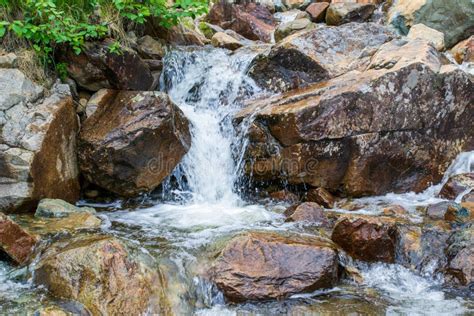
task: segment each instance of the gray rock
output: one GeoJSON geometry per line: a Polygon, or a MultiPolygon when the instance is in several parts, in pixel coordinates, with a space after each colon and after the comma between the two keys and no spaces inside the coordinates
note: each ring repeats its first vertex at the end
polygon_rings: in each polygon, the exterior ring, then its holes
{"type": "Polygon", "coordinates": [[[66,217],[74,213],[84,212],[93,214],[96,213],[95,209],[90,207],[77,207],[71,204],[59,199],[42,199],[39,203],[36,210],[35,215],[37,217],[53,218],[57,218],[66,217]]]}
{"type": "Polygon", "coordinates": [[[7,53],[9,54],[0,55],[0,68],[15,68],[17,64],[17,56],[13,53],[7,53]]]}
{"type": "Polygon", "coordinates": [[[279,25],[275,31],[275,40],[278,42],[285,38],[286,37],[297,32],[305,30],[309,30],[315,27],[315,26],[310,20],[306,18],[301,18],[303,19],[298,19],[279,25]]]}

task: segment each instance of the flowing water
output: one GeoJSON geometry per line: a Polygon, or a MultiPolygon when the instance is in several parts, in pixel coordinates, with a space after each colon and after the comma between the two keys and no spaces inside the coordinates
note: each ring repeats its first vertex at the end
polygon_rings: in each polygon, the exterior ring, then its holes
{"type": "MultiPolygon", "coordinates": [[[[265,200],[258,204],[248,203],[241,198],[240,163],[242,148],[245,143],[232,127],[231,118],[245,100],[262,93],[245,73],[255,53],[251,50],[242,50],[237,53],[206,47],[181,49],[169,53],[165,58],[161,86],[186,115],[191,123],[192,145],[188,153],[164,186],[161,197],[146,197],[139,206],[127,207],[126,201],[117,201],[107,204],[82,202],[98,209],[104,221],[102,230],[124,239],[135,249],[151,257],[167,278],[167,291],[175,315],[316,315],[325,314],[380,315],[461,315],[474,313],[473,301],[450,291],[443,286],[441,278],[430,270],[419,274],[397,265],[355,263],[362,273],[362,285],[346,280],[334,289],[293,296],[285,301],[226,305],[222,294],[200,276],[225,242],[237,234],[249,230],[269,230],[311,233],[311,227],[293,223],[285,223],[282,215],[285,205],[269,204],[265,200]]],[[[32,311],[48,299],[45,293],[31,284],[28,271],[18,269],[0,262],[0,314],[16,314],[26,310],[32,311]]],[[[391,194],[357,200],[364,206],[356,212],[376,214],[382,205],[395,203],[406,207],[415,222],[420,219],[416,207],[439,201],[436,195],[442,186],[436,184],[422,193],[391,194]]],[[[462,153],[447,171],[444,181],[450,175],[474,170],[474,152],[462,153]]]]}

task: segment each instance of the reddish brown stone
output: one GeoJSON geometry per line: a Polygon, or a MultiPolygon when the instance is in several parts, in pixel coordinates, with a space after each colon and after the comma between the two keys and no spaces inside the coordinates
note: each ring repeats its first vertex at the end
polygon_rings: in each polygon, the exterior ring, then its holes
{"type": "Polygon", "coordinates": [[[393,263],[395,258],[396,226],[392,219],[384,217],[345,217],[336,223],[332,235],[332,240],[352,256],[357,259],[372,262],[382,261],[381,262],[393,263]]]}
{"type": "Polygon", "coordinates": [[[310,202],[306,202],[298,205],[291,206],[286,210],[284,214],[287,218],[287,221],[293,221],[318,222],[326,224],[327,220],[322,207],[316,203],[310,202]]]}
{"type": "Polygon", "coordinates": [[[474,173],[467,173],[463,174],[460,174],[450,177],[446,184],[442,188],[439,194],[439,196],[443,198],[452,200],[456,199],[458,195],[470,189],[474,189],[474,173]]]}
{"type": "Polygon", "coordinates": [[[322,206],[326,208],[334,208],[335,198],[330,192],[323,188],[316,188],[314,189],[310,189],[307,193],[306,200],[310,202],[315,202],[322,206]]]}
{"type": "Polygon", "coordinates": [[[246,235],[234,238],[223,250],[211,269],[211,277],[218,287],[230,301],[258,300],[284,298],[296,293],[311,292],[317,289],[331,287],[338,281],[338,265],[337,252],[330,241],[314,237],[304,236],[296,236],[284,237],[274,233],[265,232],[254,232],[246,235]]]}
{"type": "Polygon", "coordinates": [[[329,6],[329,3],[325,2],[320,2],[318,3],[313,3],[309,5],[306,9],[306,11],[310,16],[312,22],[323,22],[325,18],[326,11],[329,6]]]}
{"type": "Polygon", "coordinates": [[[34,237],[21,228],[19,225],[14,222],[7,216],[0,212],[0,247],[1,251],[5,252],[12,260],[18,264],[25,264],[30,258],[32,254],[37,241],[34,237]]]}
{"type": "Polygon", "coordinates": [[[278,191],[277,191],[269,193],[270,198],[277,201],[284,201],[294,203],[298,201],[299,199],[297,195],[287,190],[280,190],[278,191]]]}

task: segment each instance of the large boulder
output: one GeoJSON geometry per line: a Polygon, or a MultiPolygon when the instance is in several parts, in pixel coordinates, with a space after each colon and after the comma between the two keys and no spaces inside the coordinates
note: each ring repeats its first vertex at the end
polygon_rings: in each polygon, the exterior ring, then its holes
{"type": "Polygon", "coordinates": [[[28,79],[23,73],[16,69],[0,69],[0,209],[4,212],[22,211],[34,209],[37,202],[43,198],[59,198],[72,202],[76,201],[79,196],[79,186],[76,153],[76,139],[78,131],[78,121],[72,99],[67,85],[55,85],[46,98],[43,97],[43,89],[28,79]]]}
{"type": "Polygon", "coordinates": [[[371,62],[365,71],[354,71],[333,79],[275,97],[253,101],[235,117],[236,124],[251,115],[255,117],[249,135],[250,140],[245,159],[245,171],[257,182],[280,181],[295,185],[303,184],[344,193],[351,196],[376,195],[391,192],[422,191],[432,183],[439,182],[448,166],[458,153],[474,148],[474,131],[464,125],[474,118],[474,105],[473,83],[465,72],[453,66],[441,66],[437,51],[425,41],[393,41],[383,45],[372,58],[371,62]]]}
{"type": "Polygon", "coordinates": [[[148,90],[152,89],[155,83],[151,72],[145,61],[132,49],[120,46],[116,52],[110,48],[113,43],[109,41],[85,43],[83,51],[78,55],[70,49],[63,49],[58,56],[58,60],[67,64],[67,69],[68,73],[77,83],[82,88],[92,91],[97,91],[103,88],[111,88],[125,90],[148,90]]]}
{"type": "Polygon", "coordinates": [[[100,105],[92,115],[84,121],[80,135],[79,148],[79,155],[80,169],[87,180],[103,188],[122,196],[134,196],[140,193],[153,190],[168,176],[190,147],[190,138],[188,122],[181,110],[173,103],[166,94],[158,92],[122,91],[113,91],[113,97],[107,98],[108,102],[100,105]]]}
{"type": "Polygon", "coordinates": [[[283,298],[296,293],[311,292],[318,289],[331,287],[338,281],[338,265],[337,252],[330,241],[308,236],[295,236],[285,237],[269,232],[254,232],[235,238],[228,243],[214,263],[211,269],[211,276],[218,288],[222,290],[227,299],[236,302],[247,300],[255,300],[283,298]]]}
{"type": "Polygon", "coordinates": [[[300,87],[316,82],[339,76],[351,70],[362,68],[368,64],[370,57],[380,45],[392,39],[393,34],[383,26],[373,23],[362,24],[358,23],[350,23],[338,27],[318,25],[315,29],[289,36],[255,58],[250,67],[249,74],[256,82],[260,86],[265,89],[278,92],[300,87]]]}
{"type": "Polygon", "coordinates": [[[159,295],[162,291],[158,273],[152,270],[144,264],[132,257],[124,245],[118,240],[112,237],[91,235],[53,244],[44,253],[35,267],[34,282],[45,287],[54,296],[61,299],[74,300],[83,304],[93,315],[142,314],[148,311],[159,312],[164,299],[159,295]]]}
{"type": "Polygon", "coordinates": [[[272,33],[275,26],[275,22],[272,13],[263,5],[255,3],[234,4],[221,1],[213,5],[207,17],[208,21],[225,29],[231,29],[245,37],[252,40],[259,40],[265,42],[270,42],[272,33]]]}
{"type": "Polygon", "coordinates": [[[462,40],[466,38],[474,32],[474,6],[471,0],[454,0],[450,1],[440,0],[399,0],[394,2],[393,6],[389,9],[388,22],[391,24],[403,34],[407,34],[410,27],[416,24],[421,23],[429,27],[444,33],[446,47],[450,47],[462,40]]]}
{"type": "Polygon", "coordinates": [[[31,257],[37,241],[35,237],[30,234],[23,229],[16,223],[7,216],[0,212],[0,251],[7,254],[16,264],[25,264],[31,257]]]}
{"type": "Polygon", "coordinates": [[[395,261],[396,239],[396,223],[392,218],[382,217],[355,216],[353,217],[348,216],[342,218],[336,223],[332,233],[332,240],[352,256],[357,259],[370,262],[375,262],[379,261],[383,262],[392,263],[395,261]]]}

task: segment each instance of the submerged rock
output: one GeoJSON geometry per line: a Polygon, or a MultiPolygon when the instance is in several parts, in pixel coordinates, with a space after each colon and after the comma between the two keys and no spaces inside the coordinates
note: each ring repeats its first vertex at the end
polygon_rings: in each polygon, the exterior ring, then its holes
{"type": "Polygon", "coordinates": [[[410,27],[416,24],[421,23],[429,27],[444,33],[445,39],[446,47],[450,47],[471,35],[474,29],[474,7],[471,0],[459,0],[455,1],[435,0],[399,0],[394,2],[393,6],[389,9],[388,22],[396,28],[403,34],[407,34],[410,27]]]}
{"type": "Polygon", "coordinates": [[[2,213],[0,213],[0,251],[7,254],[16,264],[25,264],[30,259],[37,241],[36,239],[8,217],[2,213]]]}
{"type": "Polygon", "coordinates": [[[375,10],[375,5],[371,4],[349,3],[332,3],[327,10],[326,15],[326,23],[329,25],[340,25],[345,23],[354,22],[362,22],[367,21],[375,10]]]}
{"type": "Polygon", "coordinates": [[[66,242],[59,242],[52,245],[41,258],[35,268],[34,283],[45,286],[52,295],[58,298],[77,301],[81,303],[94,315],[140,314],[150,311],[159,312],[165,303],[161,295],[162,290],[158,274],[140,262],[132,258],[130,254],[121,242],[115,238],[104,236],[88,236],[76,238],[66,242]]]}
{"type": "Polygon", "coordinates": [[[89,207],[77,207],[71,204],[59,199],[42,199],[39,203],[36,210],[35,215],[36,217],[57,218],[66,217],[72,214],[84,212],[94,214],[96,209],[89,207]]]}
{"type": "Polygon", "coordinates": [[[395,259],[396,229],[396,223],[392,218],[382,217],[356,216],[352,217],[347,216],[341,218],[335,225],[333,230],[331,239],[354,258],[369,262],[382,262],[393,263],[395,259]]]}
{"type": "Polygon", "coordinates": [[[249,134],[249,143],[245,158],[245,172],[252,176],[254,181],[278,181],[294,185],[308,185],[341,192],[351,196],[378,195],[390,192],[422,191],[432,183],[439,182],[448,166],[458,153],[474,148],[474,129],[465,129],[465,122],[474,118],[473,83],[465,72],[453,66],[441,66],[437,51],[426,42],[417,40],[413,41],[393,41],[382,45],[372,58],[370,63],[365,71],[353,71],[333,79],[270,98],[253,101],[235,117],[235,124],[252,115],[254,119],[253,126],[261,132],[249,134]]]}
{"type": "Polygon", "coordinates": [[[330,241],[308,236],[295,236],[285,237],[269,232],[254,232],[235,238],[228,243],[214,263],[211,269],[211,277],[218,287],[230,301],[258,300],[284,298],[296,293],[311,292],[318,289],[332,287],[338,281],[338,265],[337,252],[330,241]]]}
{"type": "Polygon", "coordinates": [[[358,23],[350,23],[338,27],[318,25],[315,29],[289,36],[265,52],[258,55],[252,63],[249,69],[249,74],[260,87],[276,92],[281,92],[338,76],[351,70],[363,68],[368,64],[370,57],[378,47],[392,38],[393,34],[383,26],[373,23],[362,24],[358,23]]]}
{"type": "Polygon", "coordinates": [[[275,22],[271,12],[263,5],[255,3],[233,4],[221,1],[213,5],[207,17],[207,19],[210,23],[215,24],[225,29],[231,29],[243,36],[251,40],[260,40],[264,42],[270,42],[272,33],[275,26],[275,22]]]}
{"type": "Polygon", "coordinates": [[[134,196],[140,193],[150,191],[157,187],[171,172],[188,150],[190,145],[190,138],[188,122],[181,110],[172,102],[166,94],[159,92],[115,91],[109,102],[98,107],[94,114],[84,122],[80,135],[79,154],[80,168],[87,180],[103,188],[122,196],[134,196]]]}
{"type": "Polygon", "coordinates": [[[443,198],[453,200],[457,198],[461,194],[474,189],[474,173],[466,173],[464,174],[460,174],[450,177],[448,181],[444,185],[440,191],[439,196],[443,198]]]}
{"type": "Polygon", "coordinates": [[[44,90],[27,78],[23,73],[16,69],[0,69],[0,209],[5,213],[29,210],[35,207],[36,203],[43,198],[60,198],[74,203],[79,198],[79,186],[76,153],[76,138],[78,131],[78,122],[72,98],[67,85],[54,85],[47,98],[42,98],[44,90]]]}

